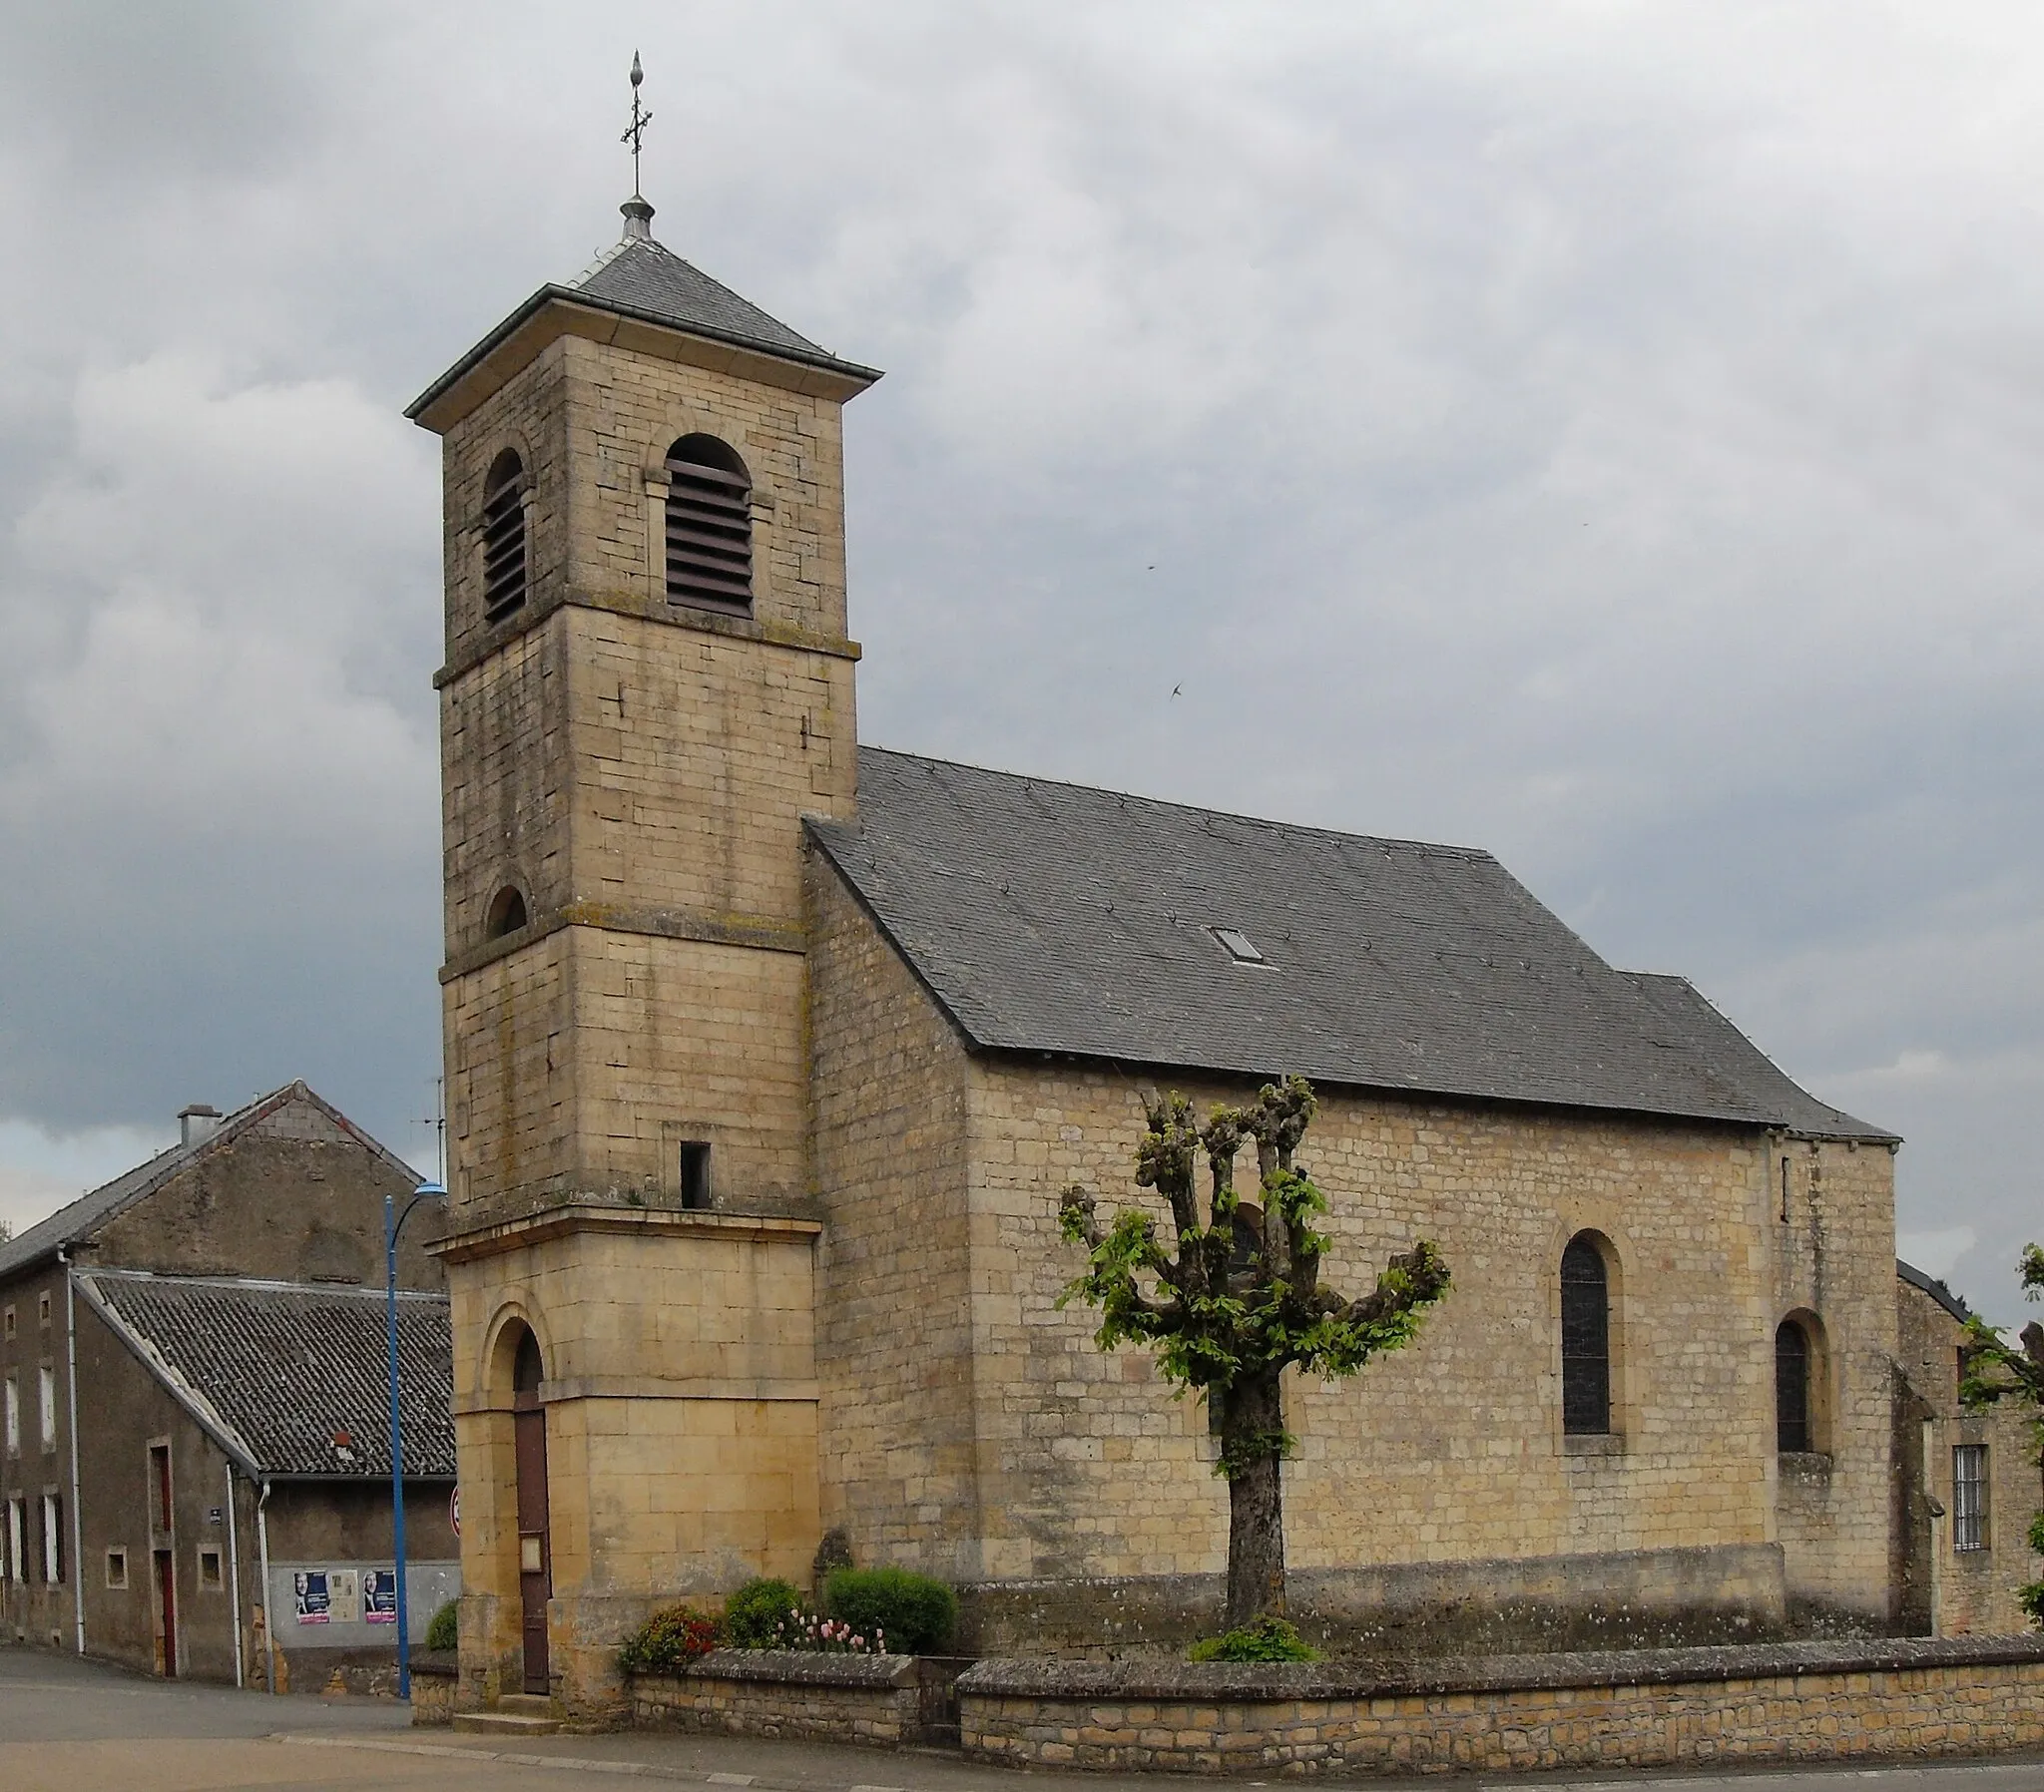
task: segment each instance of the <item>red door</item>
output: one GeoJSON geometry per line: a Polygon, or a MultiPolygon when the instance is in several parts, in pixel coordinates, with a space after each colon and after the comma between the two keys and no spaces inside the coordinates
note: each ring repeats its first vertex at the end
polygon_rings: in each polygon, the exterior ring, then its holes
{"type": "Polygon", "coordinates": [[[551,1592],[550,1553],[548,1539],[547,1467],[545,1414],[535,1390],[516,1393],[514,1414],[520,1582],[523,1628],[524,1691],[544,1696],[550,1692],[547,1610],[551,1592]]]}
{"type": "Polygon", "coordinates": [[[177,1677],[176,1613],[174,1583],[173,1555],[168,1550],[154,1553],[154,1565],[161,1609],[163,1670],[165,1677],[177,1677]]]}

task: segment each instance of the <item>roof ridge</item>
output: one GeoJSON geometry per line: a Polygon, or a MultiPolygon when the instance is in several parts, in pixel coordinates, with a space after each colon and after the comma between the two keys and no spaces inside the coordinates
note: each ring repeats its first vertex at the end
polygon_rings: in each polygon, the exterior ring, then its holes
{"type": "MultiPolygon", "coordinates": [[[[1033,786],[1049,786],[1277,831],[1379,846],[1405,848],[1472,860],[1499,863],[1489,849],[1399,836],[1362,833],[1312,823],[1289,821],[1080,782],[1076,780],[1025,773],[861,742],[857,745],[860,754],[873,753],[932,766],[940,766],[1033,786]]],[[[822,825],[845,825],[834,818],[817,817],[822,825]]]]}
{"type": "MultiPolygon", "coordinates": [[[[79,1266],[80,1277],[169,1286],[186,1286],[271,1293],[278,1292],[301,1293],[315,1296],[385,1301],[388,1291],[384,1286],[364,1283],[309,1281],[282,1278],[166,1272],[130,1267],[79,1266]]],[[[445,1292],[400,1287],[395,1291],[398,1299],[445,1303],[450,1299],[445,1292]]]]}

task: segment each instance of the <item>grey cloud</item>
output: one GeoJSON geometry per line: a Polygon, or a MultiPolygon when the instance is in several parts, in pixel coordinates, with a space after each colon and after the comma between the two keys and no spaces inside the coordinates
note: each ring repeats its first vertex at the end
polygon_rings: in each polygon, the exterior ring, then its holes
{"type": "Polygon", "coordinates": [[[1817,1093],[1906,1131],[1901,1210],[1914,1233],[1975,1231],[1954,1277],[2008,1318],[2014,1244],[2041,1230],[2023,1120],[2044,1104],[2038,676],[2044,661],[2039,156],[2044,30],[2021,8],[1943,16],[1872,10],[1479,6],[825,9],[777,3],[728,13],[523,7],[201,12],[186,36],[8,13],[0,224],[38,272],[0,357],[0,842],[25,872],[0,909],[17,954],[0,974],[0,1108],[47,1125],[146,1124],[194,1094],[194,1069],[251,1089],[302,1070],[399,1143],[432,1076],[435,940],[430,672],[437,642],[431,445],[394,423],[396,407],[539,281],[571,272],[616,231],[622,63],[644,50],[656,113],[647,170],[663,238],[808,333],[891,373],[848,414],[854,619],[869,739],[1329,824],[1488,844],[1619,963],[1689,972],[1817,1093]],[[135,102],[96,127],[90,94],[135,102]]]}

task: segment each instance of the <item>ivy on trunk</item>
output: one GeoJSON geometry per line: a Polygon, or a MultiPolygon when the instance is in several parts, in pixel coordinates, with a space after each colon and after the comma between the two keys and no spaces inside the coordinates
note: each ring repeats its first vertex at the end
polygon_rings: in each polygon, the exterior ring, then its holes
{"type": "Polygon", "coordinates": [[[1125,1208],[1103,1229],[1091,1193],[1076,1183],[1061,1195],[1062,1234],[1089,1251],[1087,1270],[1066,1288],[1058,1305],[1080,1298],[1102,1314],[1095,1341],[1106,1350],[1130,1341],[1153,1346],[1163,1373],[1178,1389],[1200,1389],[1217,1418],[1231,1499],[1227,1622],[1231,1629],[1285,1609],[1281,1464],[1294,1443],[1283,1425],[1281,1376],[1291,1365],[1332,1380],[1356,1374],[1374,1355],[1406,1344],[1418,1330],[1422,1312],[1449,1290],[1449,1271],[1434,1244],[1422,1241],[1391,1259],[1369,1294],[1350,1300],[1320,1284],[1320,1268],[1329,1240],[1311,1222],[1327,1211],[1326,1198],[1294,1160],[1316,1106],[1310,1086],[1295,1076],[1266,1087],[1248,1108],[1217,1107],[1201,1127],[1184,1096],[1145,1097],[1148,1129],[1137,1151],[1137,1183],[1157,1190],[1170,1205],[1178,1249],[1167,1253],[1151,1212],[1125,1208]],[[1261,1204],[1241,1198],[1235,1186],[1235,1159],[1251,1141],[1257,1150],[1261,1204]],[[1212,1176],[1206,1223],[1202,1223],[1197,1182],[1202,1154],[1212,1176]]]}

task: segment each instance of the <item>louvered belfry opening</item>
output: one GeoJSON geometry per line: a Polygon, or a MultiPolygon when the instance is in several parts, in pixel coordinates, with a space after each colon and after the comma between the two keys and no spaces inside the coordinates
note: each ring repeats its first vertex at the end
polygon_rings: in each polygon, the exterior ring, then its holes
{"type": "Polygon", "coordinates": [[[1588,1235],[1579,1234],[1566,1246],[1561,1263],[1562,1380],[1564,1432],[1570,1435],[1604,1435],[1610,1432],[1610,1367],[1608,1275],[1602,1255],[1588,1235]]]}
{"type": "Polygon", "coordinates": [[[484,615],[486,623],[495,624],[519,610],[526,603],[527,573],[526,529],[523,500],[522,465],[516,453],[507,449],[493,463],[486,483],[482,525],[483,545],[484,615]]]}
{"type": "Polygon", "coordinates": [[[692,434],[677,441],[668,452],[666,467],[670,485],[666,509],[666,579],[669,602],[750,614],[753,598],[751,479],[742,459],[725,442],[706,434],[692,434]]]}

